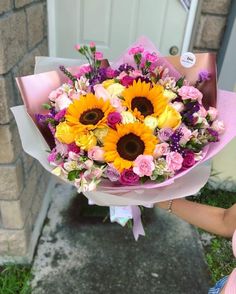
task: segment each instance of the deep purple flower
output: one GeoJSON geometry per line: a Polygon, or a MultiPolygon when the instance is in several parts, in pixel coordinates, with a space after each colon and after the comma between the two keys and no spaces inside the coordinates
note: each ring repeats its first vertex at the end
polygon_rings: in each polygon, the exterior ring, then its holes
{"type": "Polygon", "coordinates": [[[65,108],[61,110],[55,115],[54,119],[55,117],[55,120],[59,121],[63,119],[65,115],[66,111],[66,108],[65,108]]]}
{"type": "Polygon", "coordinates": [[[189,150],[185,150],[184,153],[184,159],[182,164],[183,168],[188,168],[192,167],[195,163],[195,156],[193,151],[189,150]]]}
{"type": "Polygon", "coordinates": [[[45,115],[41,114],[35,114],[36,121],[39,123],[37,124],[39,124],[43,126],[43,125],[47,125],[48,124],[47,120],[52,117],[48,114],[45,115]]]}
{"type": "Polygon", "coordinates": [[[126,87],[128,87],[128,86],[133,84],[134,78],[130,76],[126,75],[128,76],[123,77],[120,82],[121,82],[122,85],[126,87]]]}
{"type": "Polygon", "coordinates": [[[211,79],[211,75],[207,70],[203,70],[199,72],[199,76],[198,79],[199,77],[199,82],[202,82],[207,81],[211,79]]]}
{"type": "Polygon", "coordinates": [[[118,112],[112,112],[108,114],[107,119],[107,123],[109,127],[114,128],[115,128],[115,125],[121,122],[122,118],[121,114],[118,112]]]}
{"type": "Polygon", "coordinates": [[[207,128],[208,138],[209,141],[212,142],[218,142],[219,140],[219,133],[211,128],[207,128]]]}
{"type": "Polygon", "coordinates": [[[119,180],[120,176],[119,172],[114,168],[112,166],[108,166],[106,170],[105,169],[105,174],[110,181],[113,182],[117,182],[119,180]]]}
{"type": "Polygon", "coordinates": [[[140,80],[142,82],[150,83],[152,81],[146,76],[147,77],[141,76],[137,77],[134,79],[138,82],[140,80]]]}
{"type": "Polygon", "coordinates": [[[174,133],[173,129],[169,128],[162,128],[158,133],[158,138],[163,142],[168,141],[173,134],[174,133]]]}
{"type": "Polygon", "coordinates": [[[133,185],[138,183],[139,181],[139,176],[133,172],[134,171],[130,168],[131,169],[124,169],[120,175],[120,176],[119,180],[121,184],[126,185],[133,185]]]}
{"type": "Polygon", "coordinates": [[[171,136],[170,139],[170,145],[169,143],[170,149],[173,153],[174,152],[182,153],[182,149],[179,142],[180,142],[180,140],[183,136],[183,132],[182,134],[181,129],[176,130],[171,136]]]}
{"type": "Polygon", "coordinates": [[[124,71],[124,72],[129,73],[129,72],[135,70],[133,69],[135,68],[130,65],[126,63],[121,65],[120,65],[118,69],[118,70],[120,73],[124,71]]]}

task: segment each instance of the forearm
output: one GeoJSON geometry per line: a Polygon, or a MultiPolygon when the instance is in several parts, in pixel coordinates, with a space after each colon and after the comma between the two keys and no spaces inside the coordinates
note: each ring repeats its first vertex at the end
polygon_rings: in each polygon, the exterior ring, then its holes
{"type": "MultiPolygon", "coordinates": [[[[232,215],[232,211],[227,210],[222,208],[214,207],[197,203],[183,199],[175,199],[172,204],[172,212],[177,216],[192,224],[209,232],[226,237],[232,237],[233,233],[236,228],[236,216],[233,221],[232,215]]],[[[168,205],[168,202],[157,203],[158,207],[162,208],[167,209],[168,205]]]]}

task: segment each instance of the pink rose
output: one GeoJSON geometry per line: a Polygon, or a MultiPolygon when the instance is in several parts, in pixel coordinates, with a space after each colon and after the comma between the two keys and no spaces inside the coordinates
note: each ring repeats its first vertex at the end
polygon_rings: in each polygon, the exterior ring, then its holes
{"type": "Polygon", "coordinates": [[[134,78],[130,76],[127,75],[120,80],[122,81],[120,81],[123,86],[128,87],[128,86],[133,84],[134,78]]]}
{"type": "Polygon", "coordinates": [[[103,53],[98,51],[96,52],[95,53],[95,59],[98,60],[102,60],[103,58],[103,53]]]}
{"type": "Polygon", "coordinates": [[[118,112],[112,112],[108,114],[107,118],[107,122],[108,126],[112,128],[116,128],[116,124],[120,123],[122,121],[122,117],[120,113],[118,112]]]}
{"type": "Polygon", "coordinates": [[[133,169],[134,173],[140,176],[140,177],[147,176],[151,176],[154,169],[155,169],[155,165],[153,161],[153,156],[149,155],[139,155],[134,162],[134,165],[133,169]]]}
{"type": "Polygon", "coordinates": [[[218,134],[222,134],[223,133],[225,129],[223,121],[217,120],[216,120],[212,123],[211,127],[212,129],[218,132],[218,134]]]}
{"type": "Polygon", "coordinates": [[[105,101],[109,99],[110,98],[110,94],[109,93],[101,84],[96,84],[98,85],[94,85],[95,96],[99,98],[103,98],[105,101]]]}
{"type": "Polygon", "coordinates": [[[49,98],[51,101],[55,101],[58,97],[64,93],[63,89],[61,88],[57,88],[59,89],[54,90],[49,94],[49,98]]]}
{"type": "Polygon", "coordinates": [[[115,108],[116,108],[117,111],[121,113],[121,112],[125,110],[125,108],[122,104],[122,100],[117,97],[112,97],[110,100],[111,105],[115,108]]]}
{"type": "Polygon", "coordinates": [[[163,156],[161,155],[166,155],[169,151],[169,144],[167,143],[159,143],[161,144],[157,144],[154,151],[153,157],[156,158],[163,156]]]}
{"type": "Polygon", "coordinates": [[[191,129],[190,131],[185,125],[184,127],[184,125],[180,127],[181,132],[183,136],[181,138],[179,142],[181,145],[185,145],[190,139],[192,135],[191,129]]]}
{"type": "Polygon", "coordinates": [[[128,51],[129,55],[133,55],[141,53],[145,50],[144,49],[140,44],[139,46],[133,47],[128,51]]]}
{"type": "Polygon", "coordinates": [[[188,150],[184,156],[183,164],[183,168],[187,168],[185,169],[192,167],[195,163],[195,155],[193,151],[189,150],[188,150]]]}
{"type": "Polygon", "coordinates": [[[96,46],[94,42],[92,40],[89,44],[90,48],[94,48],[96,46]]]}
{"type": "Polygon", "coordinates": [[[176,102],[172,103],[172,105],[178,112],[182,112],[184,109],[184,104],[181,102],[176,102]]]}
{"type": "Polygon", "coordinates": [[[181,154],[177,152],[171,152],[167,154],[166,159],[167,165],[169,170],[172,171],[176,171],[181,169],[183,161],[183,158],[181,154]]]}
{"type": "Polygon", "coordinates": [[[201,105],[199,110],[198,113],[201,117],[205,118],[207,115],[208,114],[206,109],[201,105]]]}
{"type": "Polygon", "coordinates": [[[59,111],[63,109],[68,108],[68,106],[72,103],[71,99],[68,98],[67,94],[63,93],[65,94],[61,94],[56,100],[55,103],[55,107],[56,111],[59,111]]]}
{"type": "Polygon", "coordinates": [[[182,97],[183,100],[191,99],[192,100],[197,100],[200,104],[203,96],[203,95],[198,89],[192,86],[184,86],[182,87],[178,90],[178,94],[182,97]]]}
{"type": "Polygon", "coordinates": [[[207,113],[211,121],[214,121],[216,118],[218,114],[217,109],[213,107],[209,107],[209,111],[208,109],[207,113]]]}
{"type": "Polygon", "coordinates": [[[91,148],[88,152],[88,156],[91,160],[100,161],[104,161],[104,151],[101,147],[97,146],[95,146],[91,148]]]}

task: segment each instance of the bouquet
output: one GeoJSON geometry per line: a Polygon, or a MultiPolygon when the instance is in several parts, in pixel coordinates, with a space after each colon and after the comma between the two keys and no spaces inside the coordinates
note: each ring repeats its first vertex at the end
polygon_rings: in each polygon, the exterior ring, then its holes
{"type": "MultiPolygon", "coordinates": [[[[210,171],[209,166],[198,165],[208,160],[227,144],[236,134],[235,128],[236,120],[232,113],[236,105],[235,96],[231,93],[221,93],[215,106],[216,95],[214,91],[215,71],[203,67],[191,81],[185,76],[181,75],[166,58],[161,57],[159,53],[147,39],[141,38],[126,51],[119,60],[111,64],[103,58],[102,53],[96,50],[96,46],[93,42],[83,46],[77,45],[76,50],[86,58],[88,64],[68,69],[64,66],[60,66],[60,73],[56,71],[18,79],[18,84],[29,112],[47,142],[40,146],[34,147],[33,155],[55,175],[73,184],[79,192],[83,192],[94,203],[102,205],[150,205],[158,201],[186,196],[200,189],[208,179],[210,171]],[[39,93],[40,99],[34,100],[26,93],[31,93],[33,79],[37,85],[36,89],[39,93]],[[50,146],[48,156],[45,152],[45,145],[50,146]],[[47,80],[47,88],[41,83],[42,79],[47,80]]],[[[133,209],[130,216],[139,215],[139,211],[133,209]]],[[[19,125],[16,108],[14,112],[19,125]]]]}

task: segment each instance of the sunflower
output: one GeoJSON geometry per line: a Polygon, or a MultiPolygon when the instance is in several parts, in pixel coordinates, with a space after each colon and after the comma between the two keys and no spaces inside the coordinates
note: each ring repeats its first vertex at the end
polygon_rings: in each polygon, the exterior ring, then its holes
{"type": "Polygon", "coordinates": [[[114,167],[120,172],[133,166],[133,162],[138,156],[142,154],[147,155],[152,155],[154,151],[155,147],[158,142],[156,137],[152,134],[152,130],[150,128],[139,122],[135,122],[122,125],[117,125],[117,130],[109,129],[108,133],[104,140],[105,160],[110,163],[113,163],[114,167]]]}
{"type": "Polygon", "coordinates": [[[68,124],[72,126],[76,129],[80,131],[89,130],[93,130],[97,128],[102,128],[106,126],[107,116],[110,112],[115,111],[109,101],[105,101],[101,98],[97,98],[94,94],[90,93],[82,97],[78,100],[74,100],[67,109],[65,117],[68,124]]]}
{"type": "Polygon", "coordinates": [[[157,117],[164,111],[166,106],[168,103],[168,99],[164,95],[164,90],[163,86],[159,85],[151,85],[151,83],[141,82],[139,79],[138,82],[134,81],[132,85],[125,89],[122,94],[124,100],[123,105],[127,107],[130,112],[131,110],[137,119],[143,121],[146,116],[153,116],[157,117]]]}

